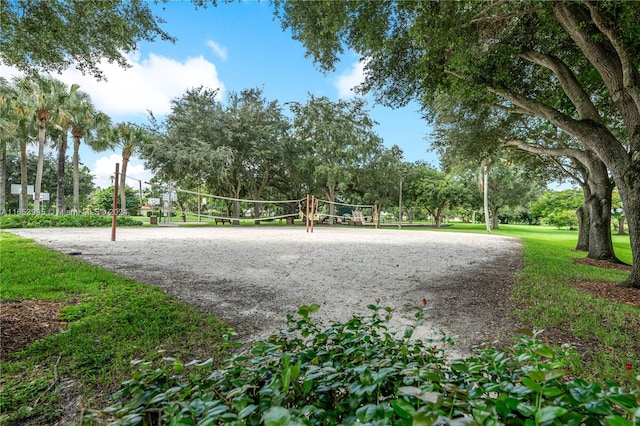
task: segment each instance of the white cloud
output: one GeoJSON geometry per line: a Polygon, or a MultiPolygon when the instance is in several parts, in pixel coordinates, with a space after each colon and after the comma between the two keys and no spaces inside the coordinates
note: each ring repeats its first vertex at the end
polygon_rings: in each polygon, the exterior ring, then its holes
{"type": "MultiPolygon", "coordinates": [[[[148,109],[158,116],[168,114],[171,109],[170,100],[184,93],[187,89],[200,86],[221,90],[219,94],[221,100],[225,88],[223,82],[219,79],[216,66],[201,55],[194,58],[188,58],[184,62],[152,53],[143,60],[138,52],[127,56],[131,67],[125,69],[116,64],[102,61],[99,67],[104,73],[107,81],[97,81],[93,76],[84,75],[74,68],[67,69],[61,75],[53,74],[52,76],[68,84],[78,84],[82,90],[89,94],[97,108],[112,117],[114,121],[132,120],[132,116],[144,117],[148,109]]],[[[20,74],[17,69],[0,64],[0,75],[8,79],[20,74]]]]}
{"type": "Polygon", "coordinates": [[[118,121],[125,119],[127,115],[145,115],[147,110],[151,110],[155,114],[161,116],[170,112],[172,99],[183,94],[186,89],[201,86],[220,89],[221,95],[225,85],[219,80],[215,65],[200,56],[182,62],[156,54],[150,53],[147,59],[141,59],[138,54],[128,56],[131,67],[126,69],[114,64],[103,61],[99,67],[104,71],[107,81],[97,81],[91,76],[85,76],[75,69],[66,70],[61,76],[55,76],[69,84],[76,83],[80,85],[80,89],[90,94],[96,107],[118,121]]]}
{"type": "Polygon", "coordinates": [[[340,98],[350,98],[356,96],[356,93],[352,89],[364,82],[365,78],[365,71],[366,61],[359,61],[352,64],[351,68],[346,71],[335,80],[334,85],[338,90],[338,94],[340,98]]]}
{"type": "MultiPolygon", "coordinates": [[[[94,183],[97,187],[106,188],[112,186],[112,178],[115,173],[115,164],[120,162],[120,169],[122,166],[122,155],[114,154],[109,155],[111,156],[98,158],[91,169],[93,175],[95,176],[94,183]]],[[[142,187],[148,187],[144,183],[149,181],[154,176],[151,172],[145,169],[142,161],[132,156],[127,166],[127,185],[135,189],[139,188],[139,179],[143,182],[142,187]]]]}
{"type": "Polygon", "coordinates": [[[213,51],[218,57],[224,61],[226,61],[228,57],[227,52],[227,48],[223,46],[219,45],[219,44],[212,40],[208,40],[206,43],[213,51]]]}

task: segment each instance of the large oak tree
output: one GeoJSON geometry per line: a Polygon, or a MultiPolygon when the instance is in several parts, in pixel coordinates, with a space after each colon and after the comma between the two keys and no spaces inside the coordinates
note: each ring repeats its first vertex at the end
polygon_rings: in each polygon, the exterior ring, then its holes
{"type": "Polygon", "coordinates": [[[419,2],[295,2],[275,1],[277,14],[282,20],[284,28],[290,28],[294,38],[304,43],[308,53],[324,70],[331,70],[345,48],[353,49],[366,59],[366,80],[360,89],[374,92],[380,100],[390,105],[402,105],[413,99],[419,100],[428,111],[439,93],[446,92],[463,98],[479,91],[491,92],[503,108],[517,110],[545,120],[572,136],[604,162],[619,189],[628,223],[634,268],[625,284],[640,289],[640,70],[640,34],[637,30],[640,12],[635,2],[555,1],[491,1],[419,2]],[[603,111],[614,111],[623,127],[623,135],[619,137],[604,118],[603,111]]]}

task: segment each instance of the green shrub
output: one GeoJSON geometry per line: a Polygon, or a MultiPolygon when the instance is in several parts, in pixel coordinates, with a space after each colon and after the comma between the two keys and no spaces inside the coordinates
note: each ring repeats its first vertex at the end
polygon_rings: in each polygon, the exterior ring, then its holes
{"type": "Polygon", "coordinates": [[[578,226],[578,222],[576,214],[574,210],[565,210],[550,214],[547,220],[548,224],[554,226],[559,229],[567,227],[571,230],[578,226]]]}
{"type": "MultiPolygon", "coordinates": [[[[0,216],[0,229],[21,228],[67,227],[104,227],[111,226],[112,222],[112,217],[92,214],[72,215],[60,215],[60,216],[48,214],[27,214],[25,215],[6,215],[0,216]]],[[[117,226],[137,226],[142,225],[142,221],[133,219],[126,216],[117,216],[117,226]]]]}
{"type": "MultiPolygon", "coordinates": [[[[640,420],[640,376],[633,378],[631,373],[626,387],[613,383],[601,385],[570,377],[564,368],[572,354],[568,346],[555,350],[542,343],[534,333],[522,336],[518,343],[504,351],[489,347],[478,349],[474,356],[467,359],[447,361],[442,348],[450,339],[427,340],[411,339],[414,327],[409,327],[400,337],[388,328],[391,309],[370,305],[371,315],[367,317],[356,316],[344,323],[334,322],[324,329],[309,316],[318,306],[301,306],[297,316],[288,315],[288,329],[252,344],[250,350],[230,357],[225,368],[213,370],[209,361],[184,364],[178,359],[166,358],[165,363],[156,367],[138,360],[139,369],[114,397],[119,401],[106,409],[84,416],[87,421],[117,425],[152,424],[208,425],[215,424],[318,425],[359,424],[382,425],[421,425],[444,424],[469,425],[578,425],[582,424],[637,425],[640,420]]],[[[417,309],[416,322],[421,322],[424,311],[417,309]]]]}

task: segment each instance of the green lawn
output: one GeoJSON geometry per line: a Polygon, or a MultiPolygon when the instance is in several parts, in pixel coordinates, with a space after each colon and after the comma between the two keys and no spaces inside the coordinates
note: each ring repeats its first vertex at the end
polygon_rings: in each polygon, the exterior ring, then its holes
{"type": "Polygon", "coordinates": [[[27,418],[36,417],[38,424],[47,424],[60,415],[61,401],[60,386],[49,387],[54,381],[73,380],[75,390],[80,392],[84,406],[89,408],[105,405],[105,397],[117,389],[135,370],[129,363],[135,359],[155,360],[164,356],[213,358],[218,363],[225,355],[221,343],[224,334],[228,331],[227,326],[212,316],[193,309],[162,293],[159,288],[142,285],[97,267],[87,265],[79,260],[42,247],[29,240],[20,238],[7,233],[0,233],[0,300],[40,299],[68,302],[59,315],[69,323],[65,331],[36,342],[1,366],[0,393],[0,424],[20,424],[27,418]]]}
{"type": "MultiPolygon", "coordinates": [[[[582,349],[583,360],[575,365],[576,372],[586,378],[604,380],[622,378],[625,374],[625,363],[630,362],[637,368],[640,364],[640,309],[634,307],[596,298],[572,287],[571,283],[583,281],[598,281],[616,283],[624,281],[629,273],[572,263],[573,258],[585,257],[586,253],[573,251],[577,241],[577,231],[561,230],[552,227],[519,225],[500,225],[500,229],[494,230],[492,234],[517,237],[523,242],[523,266],[517,277],[512,298],[519,309],[516,313],[519,319],[535,330],[547,330],[551,335],[561,336],[565,342],[574,342],[578,339],[586,344],[582,349]]],[[[615,253],[623,262],[632,263],[629,237],[613,235],[615,253]]],[[[457,223],[450,227],[443,228],[442,232],[464,232],[485,233],[485,226],[457,223]]]]}

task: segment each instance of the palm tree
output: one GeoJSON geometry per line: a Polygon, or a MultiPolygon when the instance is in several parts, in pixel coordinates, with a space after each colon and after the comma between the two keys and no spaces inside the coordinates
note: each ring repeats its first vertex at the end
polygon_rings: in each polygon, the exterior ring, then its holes
{"type": "Polygon", "coordinates": [[[38,158],[34,194],[34,210],[39,211],[39,206],[43,169],[45,140],[47,124],[50,120],[66,94],[66,85],[59,80],[47,77],[38,77],[33,78],[27,77],[20,79],[18,85],[22,87],[27,92],[31,104],[35,110],[38,123],[38,158]]]}
{"type": "Polygon", "coordinates": [[[123,213],[126,212],[126,196],[125,191],[127,167],[130,158],[144,141],[149,138],[149,134],[142,128],[132,123],[119,123],[114,128],[114,138],[116,146],[122,147],[122,166],[120,174],[120,186],[121,208],[123,213]]]}
{"type": "Polygon", "coordinates": [[[8,81],[4,78],[0,76],[0,167],[0,215],[5,214],[6,198],[6,183],[7,179],[6,168],[6,164],[7,144],[9,140],[14,140],[17,134],[18,127],[16,123],[11,119],[10,115],[14,109],[14,103],[16,96],[14,88],[9,85],[8,81]]]}
{"type": "Polygon", "coordinates": [[[14,78],[9,100],[11,106],[8,110],[7,119],[15,123],[17,130],[16,136],[18,140],[20,151],[20,166],[21,184],[20,205],[23,209],[27,209],[29,204],[27,165],[27,144],[33,140],[35,136],[35,112],[30,99],[30,92],[24,85],[20,84],[21,79],[14,78]]]}
{"type": "Polygon", "coordinates": [[[60,93],[59,100],[52,122],[54,129],[50,132],[54,141],[58,140],[56,145],[58,154],[57,163],[56,198],[56,214],[60,215],[64,214],[65,208],[65,198],[64,185],[65,177],[66,155],[68,144],[68,134],[71,127],[72,111],[72,99],[77,91],[79,86],[74,84],[69,87],[68,92],[60,93]]]}
{"type": "Polygon", "coordinates": [[[96,111],[88,94],[81,92],[77,92],[79,100],[77,106],[74,110],[74,118],[72,126],[72,135],[74,143],[73,152],[73,207],[75,211],[79,211],[79,178],[80,174],[79,157],[79,150],[82,138],[93,151],[98,152],[104,151],[113,148],[113,134],[111,128],[111,120],[109,116],[102,112],[96,111]]]}
{"type": "Polygon", "coordinates": [[[96,118],[96,111],[89,95],[85,92],[78,90],[74,90],[70,95],[68,102],[69,110],[69,121],[73,142],[73,210],[76,214],[80,210],[79,201],[79,150],[82,137],[88,139],[91,135],[91,130],[94,126],[94,122],[96,118]]]}

